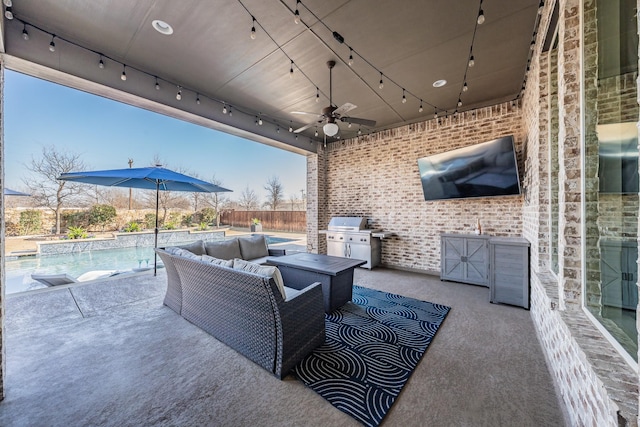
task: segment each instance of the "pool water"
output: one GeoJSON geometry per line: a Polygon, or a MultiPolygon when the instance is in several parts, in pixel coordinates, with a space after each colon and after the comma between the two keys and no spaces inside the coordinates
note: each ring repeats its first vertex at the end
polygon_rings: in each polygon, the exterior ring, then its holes
{"type": "MultiPolygon", "coordinates": [[[[9,259],[5,260],[6,288],[7,294],[43,288],[47,286],[31,279],[31,273],[46,274],[57,274],[66,273],[75,278],[86,272],[97,270],[130,270],[134,268],[153,267],[154,263],[154,252],[153,247],[133,247],[129,248],[112,249],[59,255],[17,257],[17,259],[9,259]]],[[[297,240],[270,236],[267,236],[267,244],[291,242],[297,240]]]]}

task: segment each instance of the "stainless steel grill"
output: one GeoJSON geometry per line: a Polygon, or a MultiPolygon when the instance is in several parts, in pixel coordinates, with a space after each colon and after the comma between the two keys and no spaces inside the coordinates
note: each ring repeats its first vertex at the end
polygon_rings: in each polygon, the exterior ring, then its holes
{"type": "Polygon", "coordinates": [[[364,260],[368,262],[361,267],[370,269],[376,266],[380,263],[381,253],[381,238],[385,237],[385,233],[378,229],[366,229],[367,219],[362,217],[332,217],[328,225],[328,229],[320,232],[326,234],[327,248],[327,255],[364,260]]]}

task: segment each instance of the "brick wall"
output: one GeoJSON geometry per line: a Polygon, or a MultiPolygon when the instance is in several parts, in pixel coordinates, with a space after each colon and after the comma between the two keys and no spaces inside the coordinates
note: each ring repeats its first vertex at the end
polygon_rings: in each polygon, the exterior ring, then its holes
{"type": "Polygon", "coordinates": [[[395,234],[382,242],[382,263],[389,266],[439,272],[440,264],[440,233],[473,233],[478,219],[485,234],[501,236],[521,236],[523,223],[522,208],[524,196],[428,201],[424,200],[417,162],[418,158],[483,142],[507,135],[513,135],[519,160],[519,167],[522,172],[525,144],[521,111],[517,104],[506,103],[453,116],[405,126],[364,137],[331,143],[318,158],[326,156],[325,186],[327,211],[319,228],[325,228],[331,216],[363,216],[371,219],[371,228],[379,228],[395,234]]]}

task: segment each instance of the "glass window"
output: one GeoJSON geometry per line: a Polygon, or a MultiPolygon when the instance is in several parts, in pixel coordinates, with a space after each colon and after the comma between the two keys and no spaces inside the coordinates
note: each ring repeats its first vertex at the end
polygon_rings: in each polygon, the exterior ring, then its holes
{"type": "Polygon", "coordinates": [[[636,0],[598,0],[584,3],[584,50],[583,55],[585,184],[583,188],[585,201],[586,265],[584,304],[587,309],[637,362],[637,342],[636,313],[638,301],[638,243],[638,212],[639,208],[638,187],[638,109],[636,81],[638,72],[638,43],[636,13],[636,0]]]}

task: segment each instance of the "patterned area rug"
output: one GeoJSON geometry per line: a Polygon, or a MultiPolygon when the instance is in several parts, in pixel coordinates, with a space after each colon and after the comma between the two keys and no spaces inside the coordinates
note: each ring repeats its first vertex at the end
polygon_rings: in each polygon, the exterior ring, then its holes
{"type": "Polygon", "coordinates": [[[422,357],[449,311],[450,307],[361,287],[353,286],[353,300],[338,310],[326,315],[326,342],[307,357],[294,369],[295,376],[337,408],[353,417],[367,426],[379,426],[422,357]]]}

